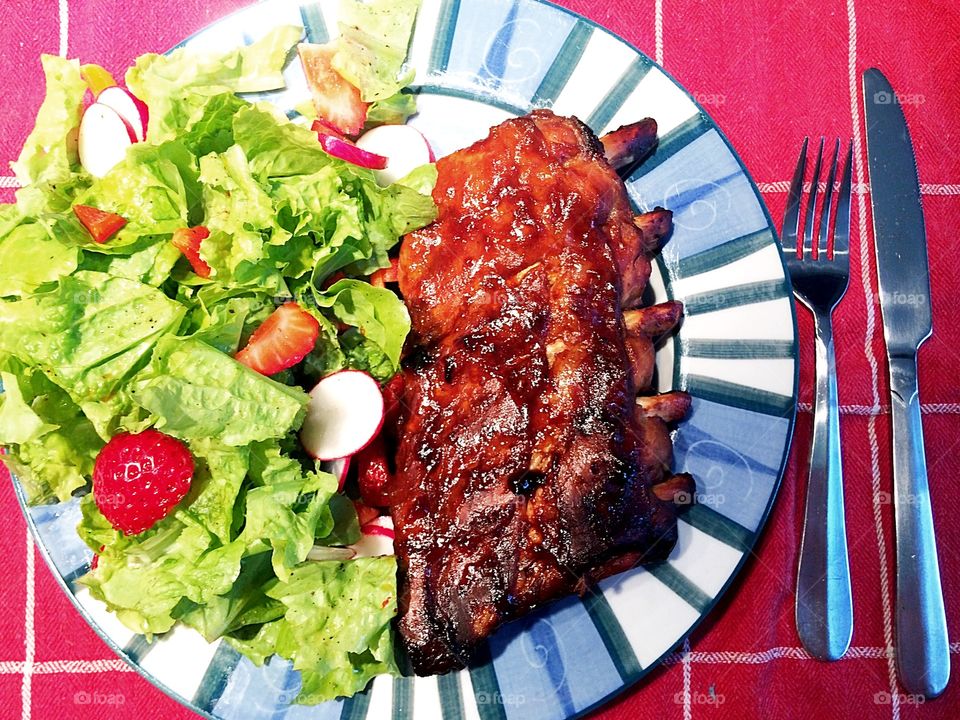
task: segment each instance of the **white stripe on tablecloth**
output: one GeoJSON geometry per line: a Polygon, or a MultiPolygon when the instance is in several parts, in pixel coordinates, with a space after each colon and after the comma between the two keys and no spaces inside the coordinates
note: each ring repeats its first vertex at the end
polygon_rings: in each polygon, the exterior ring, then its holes
{"type": "MultiPolygon", "coordinates": [[[[839,406],[841,415],[868,416],[885,415],[890,414],[890,405],[870,405],[850,404],[839,406]]],[[[939,415],[947,415],[960,414],[960,403],[930,403],[921,405],[922,414],[939,415]]],[[[813,409],[812,403],[798,403],[798,411],[805,413],[811,413],[813,409]]]]}
{"type": "MultiPolygon", "coordinates": [[[[947,196],[960,195],[960,184],[920,183],[920,190],[922,195],[947,196]]],[[[790,181],[785,180],[757,184],[759,191],[767,194],[788,193],[790,186],[790,181]]],[[[852,187],[852,191],[857,194],[866,194],[870,192],[870,184],[863,182],[857,182],[852,187]]],[[[806,182],[804,186],[804,192],[809,192],[812,183],[806,182]]],[[[823,181],[817,185],[823,191],[826,185],[823,181]]]]}
{"type": "Polygon", "coordinates": [[[689,638],[685,638],[683,645],[682,657],[683,691],[683,720],[691,720],[692,716],[691,677],[691,652],[689,638]]]}
{"type": "Polygon", "coordinates": [[[14,176],[0,176],[0,188],[18,188],[21,186],[19,180],[14,176]]]}
{"type": "MultiPolygon", "coordinates": [[[[101,659],[97,660],[61,660],[32,663],[32,675],[67,674],[94,674],[110,672],[134,672],[133,668],[127,663],[119,659],[101,659]]],[[[0,665],[0,675],[21,674],[24,670],[25,662],[21,661],[2,661],[0,665]]]]}
{"type": "Polygon", "coordinates": [[[58,6],[59,18],[59,55],[62,57],[67,57],[68,51],[69,10],[68,0],[59,0],[58,6]]]}
{"type": "MultiPolygon", "coordinates": [[[[718,664],[723,665],[738,664],[757,665],[785,659],[805,661],[814,659],[805,649],[798,647],[788,647],[780,646],[757,652],[723,651],[704,652],[700,651],[672,653],[663,660],[665,665],[686,664],[718,664]]],[[[854,646],[849,648],[842,660],[870,659],[880,659],[892,657],[894,652],[881,647],[854,646]]],[[[960,654],[960,642],[952,642],[949,650],[953,654],[960,654]]]]}
{"type": "MultiPolygon", "coordinates": [[[[900,716],[900,706],[893,651],[893,637],[891,604],[886,542],[882,519],[883,504],[879,502],[880,496],[879,446],[876,428],[876,414],[870,414],[867,430],[871,453],[871,460],[874,521],[878,546],[880,584],[884,637],[887,650],[887,665],[892,718],[898,720],[900,716]]],[[[860,244],[861,277],[866,299],[865,354],[871,369],[871,390],[874,408],[879,408],[879,367],[873,348],[876,337],[876,315],[870,271],[870,252],[866,228],[866,196],[860,192],[857,196],[860,244]]],[[[862,182],[865,176],[863,151],[862,122],[858,101],[856,25],[855,0],[847,0],[849,44],[848,49],[848,79],[853,131],[853,140],[856,176],[862,182]]]]}
{"type": "Polygon", "coordinates": [[[662,0],[655,0],[655,59],[658,64],[663,66],[664,60],[663,37],[663,5],[662,0]]]}
{"type": "Polygon", "coordinates": [[[21,694],[22,708],[21,716],[22,720],[30,720],[31,714],[31,695],[33,667],[35,652],[35,558],[34,543],[29,528],[26,528],[26,561],[25,565],[26,573],[24,642],[25,658],[21,668],[22,676],[21,694]]]}
{"type": "MultiPolygon", "coordinates": [[[[26,527],[26,576],[24,642],[24,660],[22,669],[21,699],[22,703],[21,720],[30,720],[32,708],[31,692],[32,688],[32,676],[35,670],[34,665],[36,640],[35,633],[35,555],[34,544],[29,527],[26,527]]],[[[65,58],[68,50],[68,0],[61,0],[58,4],[59,24],[59,55],[65,58]]]]}

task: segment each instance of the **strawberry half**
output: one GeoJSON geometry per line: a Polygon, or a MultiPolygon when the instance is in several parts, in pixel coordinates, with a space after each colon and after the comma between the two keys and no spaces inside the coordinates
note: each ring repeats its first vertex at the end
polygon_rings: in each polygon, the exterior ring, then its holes
{"type": "Polygon", "coordinates": [[[297,47],[308,85],[311,91],[314,105],[322,125],[331,126],[344,135],[355,136],[361,132],[366,121],[369,104],[362,101],[360,91],[340,75],[333,67],[332,60],[337,50],[333,44],[322,45],[306,43],[302,43],[297,47]]]}
{"type": "Polygon", "coordinates": [[[210,231],[205,226],[198,226],[191,228],[181,228],[174,232],[171,242],[188,260],[196,275],[202,278],[210,278],[211,268],[200,256],[200,248],[202,241],[210,236],[210,231]]]}
{"type": "Polygon", "coordinates": [[[298,363],[315,347],[319,334],[319,323],[312,315],[293,302],[288,302],[277,309],[254,331],[247,344],[235,357],[237,361],[265,375],[273,375],[298,363]]]}
{"type": "Polygon", "coordinates": [[[127,221],[121,216],[92,207],[83,205],[75,205],[73,208],[74,214],[97,243],[104,243],[117,232],[125,226],[127,221]]]}
{"type": "Polygon", "coordinates": [[[390,265],[386,268],[379,269],[372,274],[369,279],[370,284],[376,287],[382,288],[386,287],[386,283],[394,283],[398,282],[398,278],[399,262],[397,258],[390,258],[390,265]]]}
{"type": "Polygon", "coordinates": [[[122,433],[112,438],[99,453],[95,461],[93,476],[93,495],[97,507],[114,528],[128,535],[136,535],[149,529],[162,519],[168,516],[189,491],[194,470],[194,461],[187,447],[176,439],[152,428],[137,434],[122,433]]]}

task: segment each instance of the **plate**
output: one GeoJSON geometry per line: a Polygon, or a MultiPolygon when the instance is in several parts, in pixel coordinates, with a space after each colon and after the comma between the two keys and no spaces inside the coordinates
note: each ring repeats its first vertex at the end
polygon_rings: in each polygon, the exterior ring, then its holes
{"type": "MultiPolygon", "coordinates": [[[[659,389],[684,388],[694,397],[692,414],[675,434],[675,467],[697,478],[697,504],[679,522],[679,543],[667,562],[606,579],[595,594],[564,599],[502,629],[489,642],[479,662],[468,671],[427,678],[379,676],[363,694],[310,708],[290,704],[299,688],[299,674],[278,658],[259,669],[222,642],[209,644],[190,629],[178,628],[151,644],[124,627],[75,583],[87,571],[91,555],[74,532],[79,516],[78,501],[25,509],[39,546],[81,613],[107,643],[155,685],[201,714],[225,720],[295,719],[554,720],[581,715],[629,686],[653,668],[705,617],[738,573],[768,515],[787,458],[796,405],[797,348],[794,306],[771,220],[743,164],[712,120],[684,89],[644,54],[590,21],[540,0],[424,0],[412,43],[411,63],[417,70],[420,114],[413,119],[442,156],[485,136],[490,126],[539,106],[580,117],[599,133],[650,115],[658,120],[661,140],[655,153],[626,182],[637,211],[661,205],[674,211],[675,233],[656,264],[651,285],[656,302],[671,298],[685,302],[686,318],[678,335],[657,350],[659,389]]],[[[220,21],[181,44],[199,49],[228,48],[253,42],[277,24],[302,24],[310,42],[326,42],[336,24],[336,2],[264,1],[220,21]]],[[[286,70],[287,90],[249,97],[269,101],[295,117],[294,105],[309,94],[298,62],[286,70]]]]}

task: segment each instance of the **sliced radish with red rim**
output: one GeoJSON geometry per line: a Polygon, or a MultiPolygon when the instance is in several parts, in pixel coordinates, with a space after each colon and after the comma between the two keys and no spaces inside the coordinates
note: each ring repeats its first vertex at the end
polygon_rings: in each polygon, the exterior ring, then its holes
{"type": "Polygon", "coordinates": [[[127,90],[118,86],[113,86],[105,89],[97,96],[97,102],[109,107],[119,114],[132,128],[137,142],[145,139],[148,125],[149,113],[146,104],[127,90]]]}
{"type": "Polygon", "coordinates": [[[350,548],[356,552],[355,557],[371,557],[394,554],[394,545],[395,533],[392,519],[388,516],[382,516],[361,527],[362,538],[350,548]]]}
{"type": "Polygon", "coordinates": [[[387,158],[360,148],[342,137],[320,132],[318,134],[322,148],[330,155],[366,169],[381,170],[387,166],[387,158]]]}
{"type": "Polygon", "coordinates": [[[335,476],[338,481],[338,491],[342,491],[348,475],[351,464],[351,457],[345,457],[323,462],[322,470],[335,476]]]}
{"type": "Polygon", "coordinates": [[[333,460],[350,456],[365,448],[376,436],[383,424],[385,407],[379,384],[369,374],[354,370],[344,370],[323,378],[309,393],[310,398],[300,436],[302,445],[311,456],[320,460],[333,460]]]}
{"type": "Polygon", "coordinates": [[[112,108],[99,103],[93,103],[85,111],[80,123],[78,139],[78,150],[81,164],[90,174],[98,178],[106,175],[113,167],[124,159],[127,150],[136,140],[135,132],[128,122],[112,108]]]}
{"type": "Polygon", "coordinates": [[[387,161],[385,167],[375,172],[378,183],[383,186],[391,184],[404,177],[416,168],[435,161],[435,156],[426,138],[415,128],[409,125],[384,125],[372,129],[360,137],[356,143],[359,148],[385,157],[387,161]]]}

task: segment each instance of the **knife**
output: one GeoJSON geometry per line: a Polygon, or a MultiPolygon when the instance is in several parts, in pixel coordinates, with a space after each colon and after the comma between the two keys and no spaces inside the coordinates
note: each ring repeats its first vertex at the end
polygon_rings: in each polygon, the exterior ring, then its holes
{"type": "Polygon", "coordinates": [[[933,698],[943,692],[950,676],[950,655],[924,451],[917,371],[917,349],[932,333],[929,274],[924,222],[914,152],[902,108],[890,83],[880,71],[871,67],[863,76],[868,161],[881,308],[890,373],[893,440],[894,505],[896,542],[896,642],[897,664],[902,684],[908,692],[933,698]]]}

